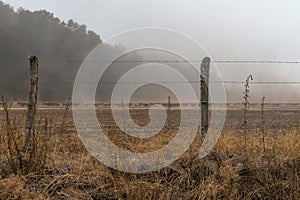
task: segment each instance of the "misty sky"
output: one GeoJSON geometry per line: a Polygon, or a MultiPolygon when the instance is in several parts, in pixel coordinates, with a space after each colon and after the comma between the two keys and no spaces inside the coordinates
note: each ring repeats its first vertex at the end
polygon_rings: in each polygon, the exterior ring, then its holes
{"type": "MultiPolygon", "coordinates": [[[[246,1],[236,0],[189,0],[185,1],[181,0],[111,0],[78,0],[74,1],[66,0],[3,0],[16,8],[21,7],[31,10],[46,9],[65,21],[71,18],[100,34],[103,40],[122,31],[134,28],[154,26],[175,29],[192,37],[205,47],[213,60],[283,60],[300,61],[300,1],[294,0],[285,1],[281,0],[250,0],[246,1]]],[[[261,65],[218,65],[225,80],[244,80],[248,74],[253,74],[256,81],[300,81],[300,65],[286,65],[282,64],[272,65],[261,65]]],[[[254,86],[252,90],[252,98],[258,100],[263,95],[267,97],[267,101],[300,101],[300,86],[254,86]]],[[[242,93],[243,87],[228,85],[228,90],[242,93]]]]}

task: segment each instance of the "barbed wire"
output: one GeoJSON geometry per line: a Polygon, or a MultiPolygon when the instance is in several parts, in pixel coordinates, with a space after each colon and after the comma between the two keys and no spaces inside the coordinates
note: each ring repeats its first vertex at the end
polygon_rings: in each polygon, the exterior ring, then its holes
{"type": "MultiPolygon", "coordinates": [[[[300,81],[251,81],[251,84],[266,84],[264,85],[273,84],[290,84],[288,85],[293,84],[300,84],[300,81]]],[[[243,81],[211,81],[211,83],[217,83],[232,84],[245,84],[245,82],[243,81]]]]}
{"type": "MultiPolygon", "coordinates": [[[[158,82],[138,81],[128,81],[124,82],[112,81],[108,81],[98,82],[97,84],[99,85],[104,84],[108,85],[113,84],[200,84],[200,80],[196,81],[185,81],[187,82],[181,81],[164,81],[158,82]]],[[[291,85],[296,84],[300,84],[300,81],[252,81],[251,84],[263,84],[267,85],[272,84],[280,84],[284,85],[286,84],[291,85]]],[[[243,81],[213,81],[215,80],[211,81],[208,83],[217,84],[245,84],[245,82],[243,81]]],[[[74,82],[40,82],[40,84],[48,85],[55,84],[74,84],[74,82]]],[[[95,82],[78,82],[75,84],[95,84],[95,82]]]]}
{"type": "MultiPolygon", "coordinates": [[[[84,61],[86,63],[95,63],[99,62],[108,63],[200,63],[203,61],[201,60],[96,60],[94,61],[84,61]]],[[[211,63],[233,64],[300,64],[300,61],[288,61],[270,60],[211,60],[211,63]]],[[[83,61],[44,61],[43,60],[40,62],[47,63],[83,63],[83,61]]]]}
{"type": "Polygon", "coordinates": [[[271,60],[214,60],[210,62],[215,63],[233,64],[300,64],[300,61],[287,61],[271,60]]]}
{"type": "MultiPolygon", "coordinates": [[[[80,60],[39,60],[40,63],[49,64],[61,63],[64,64],[85,63],[200,63],[203,61],[201,60],[93,60],[86,61],[80,60]]],[[[211,60],[211,63],[228,64],[300,64],[300,61],[294,60],[296,61],[284,60],[234,60],[211,60]]],[[[25,62],[21,63],[15,60],[0,60],[0,63],[7,63],[24,64],[25,62]]]]}

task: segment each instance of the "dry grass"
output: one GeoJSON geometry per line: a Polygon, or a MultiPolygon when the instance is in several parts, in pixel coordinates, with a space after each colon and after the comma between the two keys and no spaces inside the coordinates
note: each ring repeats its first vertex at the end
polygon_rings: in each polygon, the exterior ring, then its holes
{"type": "MultiPolygon", "coordinates": [[[[273,119],[267,117],[272,115],[266,111],[266,121],[265,153],[263,148],[261,136],[255,125],[255,120],[260,112],[254,113],[249,112],[248,126],[247,151],[248,159],[246,163],[244,157],[244,139],[241,133],[240,118],[242,111],[233,111],[229,113],[223,133],[212,153],[204,159],[198,159],[198,151],[200,146],[198,138],[196,138],[189,151],[173,164],[156,172],[145,174],[133,174],[120,172],[106,167],[93,158],[85,149],[75,132],[70,111],[66,117],[64,109],[58,110],[40,110],[38,114],[37,129],[35,136],[35,153],[27,155],[22,154],[22,148],[24,137],[24,110],[13,110],[9,112],[9,124],[6,119],[7,113],[0,111],[1,138],[0,155],[0,199],[300,199],[300,138],[298,128],[292,126],[285,128],[273,127],[273,119]]],[[[144,152],[146,148],[155,149],[159,148],[171,140],[174,134],[165,129],[155,138],[149,141],[136,140],[121,133],[114,125],[109,114],[103,115],[99,120],[112,140],[122,147],[121,138],[131,145],[135,151],[144,152]]],[[[133,113],[141,123],[146,123],[140,115],[145,115],[144,110],[140,113],[133,113]]]]}

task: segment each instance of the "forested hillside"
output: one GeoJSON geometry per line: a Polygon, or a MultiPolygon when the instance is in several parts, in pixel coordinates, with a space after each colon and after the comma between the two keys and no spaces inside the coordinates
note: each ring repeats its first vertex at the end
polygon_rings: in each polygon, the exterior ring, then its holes
{"type": "Polygon", "coordinates": [[[72,83],[81,62],[92,49],[101,42],[100,36],[94,32],[87,29],[86,25],[80,25],[71,19],[67,22],[62,21],[51,13],[45,10],[31,12],[20,8],[16,10],[0,1],[0,94],[14,100],[22,100],[27,99],[28,91],[28,75],[29,71],[28,62],[28,56],[35,55],[39,57],[40,63],[40,100],[63,100],[70,96],[72,91],[72,83]]]}

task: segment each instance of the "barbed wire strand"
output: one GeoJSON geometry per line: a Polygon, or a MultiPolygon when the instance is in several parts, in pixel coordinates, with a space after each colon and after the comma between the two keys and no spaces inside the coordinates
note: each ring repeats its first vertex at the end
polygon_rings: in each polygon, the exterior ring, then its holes
{"type": "MultiPolygon", "coordinates": [[[[201,60],[91,60],[87,61],[79,60],[42,60],[44,59],[38,61],[41,63],[48,64],[62,63],[64,64],[83,63],[200,63],[203,61],[201,60]]],[[[211,63],[228,64],[300,64],[299,60],[292,61],[288,60],[211,60],[211,63]]],[[[0,63],[3,64],[8,63],[23,64],[26,62],[19,62],[15,60],[0,60],[0,63]]]]}
{"type": "MultiPolygon", "coordinates": [[[[157,82],[137,81],[128,81],[124,82],[110,81],[102,81],[104,82],[100,82],[96,83],[99,85],[104,84],[110,85],[108,84],[200,84],[200,81],[189,81],[185,82],[175,81],[167,81],[157,82]]],[[[266,85],[275,84],[289,85],[300,84],[300,81],[252,81],[251,84],[262,84],[266,85]]],[[[211,81],[208,83],[217,84],[243,84],[246,82],[242,81],[211,81]]],[[[56,84],[54,85],[61,84],[74,84],[74,82],[40,82],[40,84],[47,85],[56,84]]],[[[76,84],[95,84],[95,82],[76,82],[76,84]]],[[[17,84],[19,83],[14,83],[17,84]]]]}
{"type": "MultiPolygon", "coordinates": [[[[203,61],[199,60],[95,60],[93,61],[84,61],[86,63],[95,63],[99,62],[108,63],[200,63],[203,61]]],[[[300,64],[300,61],[289,61],[271,60],[212,60],[211,63],[233,64],[300,64]]],[[[53,61],[42,60],[39,62],[46,63],[83,63],[83,61],[53,61]]]]}

